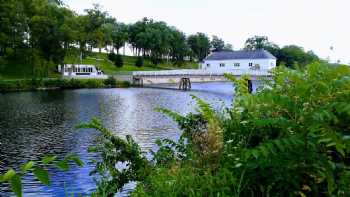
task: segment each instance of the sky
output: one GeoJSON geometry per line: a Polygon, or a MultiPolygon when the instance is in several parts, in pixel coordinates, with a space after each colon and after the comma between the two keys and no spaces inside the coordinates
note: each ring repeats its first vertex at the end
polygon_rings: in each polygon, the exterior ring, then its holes
{"type": "Polygon", "coordinates": [[[104,10],[117,19],[117,21],[127,23],[133,23],[145,17],[151,18],[158,21],[165,21],[169,26],[174,26],[188,35],[198,32],[206,33],[209,36],[216,35],[222,38],[224,41],[233,45],[235,50],[241,49],[244,45],[246,39],[255,35],[268,36],[269,40],[281,46],[295,44],[303,47],[306,51],[312,50],[323,59],[329,59],[334,62],[339,60],[343,63],[350,64],[350,0],[64,0],[65,4],[80,14],[84,13],[84,9],[92,8],[94,3],[100,4],[104,10]]]}

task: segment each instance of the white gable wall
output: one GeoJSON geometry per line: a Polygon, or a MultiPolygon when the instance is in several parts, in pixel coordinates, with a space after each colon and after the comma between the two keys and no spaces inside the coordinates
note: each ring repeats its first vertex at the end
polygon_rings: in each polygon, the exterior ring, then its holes
{"type": "Polygon", "coordinates": [[[259,64],[260,68],[260,70],[268,70],[274,68],[276,65],[276,59],[231,59],[229,60],[205,60],[201,65],[201,69],[206,70],[211,70],[215,71],[220,70],[230,70],[234,69],[243,70],[250,70],[249,63],[253,63],[253,67],[257,64],[259,64]],[[239,64],[239,66],[234,66],[235,64],[239,64]],[[222,64],[225,66],[220,66],[220,64],[222,64]]]}

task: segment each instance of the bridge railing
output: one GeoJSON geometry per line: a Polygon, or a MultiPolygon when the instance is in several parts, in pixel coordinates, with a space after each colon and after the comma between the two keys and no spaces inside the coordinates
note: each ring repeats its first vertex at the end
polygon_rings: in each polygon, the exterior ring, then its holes
{"type": "Polygon", "coordinates": [[[207,76],[221,76],[225,73],[228,73],[237,76],[245,75],[258,76],[271,76],[271,70],[241,70],[235,69],[235,70],[215,71],[208,70],[188,69],[183,69],[181,70],[173,70],[153,71],[136,71],[132,72],[133,76],[202,76],[200,75],[207,76]]]}

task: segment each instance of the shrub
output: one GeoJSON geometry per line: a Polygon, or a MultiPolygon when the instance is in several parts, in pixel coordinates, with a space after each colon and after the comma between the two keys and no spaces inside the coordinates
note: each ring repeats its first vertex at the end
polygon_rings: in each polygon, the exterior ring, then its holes
{"type": "Polygon", "coordinates": [[[183,131],[182,135],[177,142],[167,139],[156,141],[159,147],[158,151],[153,153],[153,160],[148,162],[132,139],[128,137],[126,141],[113,135],[94,120],[87,127],[97,129],[103,133],[101,141],[105,144],[94,149],[97,153],[101,154],[102,159],[96,167],[101,176],[98,186],[97,195],[103,192],[112,195],[122,188],[123,183],[134,181],[138,182],[136,190],[130,195],[135,196],[350,196],[350,141],[349,137],[350,131],[349,123],[350,119],[350,68],[343,66],[331,68],[321,64],[316,63],[307,66],[306,70],[292,70],[281,67],[274,71],[273,80],[268,82],[253,95],[248,93],[246,80],[250,77],[244,76],[240,79],[227,75],[235,84],[235,99],[232,106],[220,112],[216,112],[207,104],[198,98],[194,97],[198,105],[198,113],[188,115],[184,117],[168,110],[160,110],[175,120],[183,131]],[[129,168],[125,171],[116,172],[115,166],[119,161],[128,163],[129,168]]]}
{"type": "Polygon", "coordinates": [[[123,60],[122,56],[118,54],[113,53],[109,53],[111,54],[108,54],[108,59],[113,62],[115,66],[119,68],[123,66],[124,63],[123,60]]]}
{"type": "Polygon", "coordinates": [[[116,87],[117,83],[116,79],[112,76],[109,76],[105,81],[104,79],[104,83],[106,86],[115,87],[116,87]]]}
{"type": "Polygon", "coordinates": [[[69,79],[42,79],[20,80],[14,80],[4,81],[0,80],[0,92],[22,91],[33,90],[44,88],[64,89],[68,89],[91,88],[102,88],[107,86],[114,87],[130,87],[130,82],[124,81],[116,81],[116,79],[110,76],[107,80],[97,79],[73,79],[75,78],[69,79]]]}
{"type": "Polygon", "coordinates": [[[162,61],[158,58],[153,56],[151,58],[151,62],[155,65],[157,65],[162,61]]]}
{"type": "Polygon", "coordinates": [[[108,55],[108,59],[113,62],[115,62],[116,58],[117,55],[114,53],[109,53],[108,55]]]}
{"type": "Polygon", "coordinates": [[[137,57],[135,64],[136,67],[142,67],[144,63],[143,57],[137,57]]]}
{"type": "Polygon", "coordinates": [[[85,88],[99,88],[104,87],[104,81],[99,79],[89,79],[85,81],[85,88]]]}
{"type": "Polygon", "coordinates": [[[114,65],[115,63],[116,67],[120,68],[121,67],[122,67],[124,63],[123,60],[122,56],[120,55],[116,55],[115,58],[114,65]]]}

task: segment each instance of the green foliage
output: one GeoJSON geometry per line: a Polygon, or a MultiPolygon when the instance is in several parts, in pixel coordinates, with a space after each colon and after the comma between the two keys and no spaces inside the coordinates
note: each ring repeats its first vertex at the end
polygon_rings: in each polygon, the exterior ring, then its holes
{"type": "Polygon", "coordinates": [[[88,148],[90,152],[98,153],[101,157],[101,161],[95,161],[95,170],[91,174],[97,176],[97,189],[93,196],[111,196],[123,187],[127,183],[131,181],[141,181],[146,175],[148,171],[148,166],[147,159],[142,155],[139,147],[130,136],[126,136],[126,139],[124,140],[114,135],[108,130],[102,126],[101,122],[95,119],[94,118],[91,122],[77,126],[77,128],[93,128],[100,132],[99,142],[96,146],[88,148]],[[123,164],[126,165],[125,169],[119,169],[115,167],[119,164],[123,164]]]}
{"type": "Polygon", "coordinates": [[[211,45],[210,40],[205,34],[201,33],[198,33],[194,35],[191,35],[188,37],[188,41],[187,41],[192,53],[191,57],[194,57],[201,61],[209,54],[211,45]]]}
{"type": "Polygon", "coordinates": [[[211,41],[211,45],[214,49],[213,51],[217,52],[219,51],[223,51],[225,48],[225,42],[223,40],[216,36],[213,36],[211,41]]]}
{"type": "Polygon", "coordinates": [[[124,63],[123,59],[121,55],[116,55],[115,58],[114,65],[115,63],[116,67],[121,68],[122,67],[124,63]]]}
{"type": "Polygon", "coordinates": [[[116,87],[117,83],[117,80],[112,76],[108,77],[105,81],[104,79],[104,84],[107,86],[112,87],[116,87]]]}
{"type": "Polygon", "coordinates": [[[122,67],[124,63],[123,64],[123,59],[121,55],[112,53],[108,54],[108,59],[113,62],[116,67],[120,68],[122,67]]]}
{"type": "Polygon", "coordinates": [[[43,79],[21,80],[14,80],[0,81],[0,92],[23,91],[31,90],[52,89],[70,89],[89,88],[93,88],[116,87],[129,87],[131,83],[127,82],[123,82],[117,81],[112,77],[105,80],[99,79],[43,79]]]}
{"type": "Polygon", "coordinates": [[[271,45],[271,44],[266,36],[255,36],[251,38],[248,38],[245,43],[245,49],[248,50],[257,50],[264,49],[269,46],[271,45]]]}
{"type": "Polygon", "coordinates": [[[288,45],[281,48],[277,45],[273,43],[268,40],[268,37],[264,36],[255,36],[251,38],[246,39],[245,48],[247,50],[258,50],[263,49],[268,51],[274,55],[277,59],[277,65],[284,65],[288,67],[295,68],[295,69],[300,66],[303,67],[311,63],[318,61],[320,61],[319,57],[312,51],[305,52],[303,48],[295,45],[288,45]]]}
{"type": "Polygon", "coordinates": [[[142,57],[137,57],[137,59],[135,63],[135,66],[138,67],[142,67],[144,63],[144,61],[142,57]]]}
{"type": "Polygon", "coordinates": [[[348,124],[350,120],[349,106],[350,92],[350,69],[346,67],[331,68],[321,64],[312,64],[307,66],[306,70],[291,70],[287,68],[281,67],[273,71],[272,81],[266,81],[265,86],[259,89],[256,94],[248,94],[246,81],[248,77],[237,79],[232,76],[227,76],[235,85],[235,98],[232,106],[220,112],[215,112],[208,104],[196,97],[192,97],[198,104],[197,113],[185,116],[163,109],[157,109],[176,121],[183,132],[177,142],[167,139],[157,141],[160,150],[153,152],[153,159],[149,162],[142,156],[140,151],[127,152],[131,150],[139,150],[129,147],[138,146],[128,137],[126,141],[117,137],[115,144],[111,143],[113,136],[103,128],[99,122],[92,122],[89,127],[106,132],[104,139],[108,139],[99,149],[104,157],[103,164],[98,165],[101,173],[106,172],[113,174],[114,167],[117,161],[126,161],[135,162],[138,170],[132,179],[112,178],[108,176],[106,180],[114,180],[114,183],[100,184],[99,188],[112,188],[111,193],[115,192],[122,187],[122,183],[133,180],[138,182],[137,187],[131,196],[292,196],[349,196],[350,174],[350,142],[347,136],[350,132],[348,124]],[[114,166],[106,171],[105,166],[114,166]]]}
{"type": "Polygon", "coordinates": [[[67,170],[70,162],[74,162],[77,166],[81,167],[85,164],[75,155],[68,155],[62,160],[58,160],[56,156],[46,156],[39,161],[33,162],[35,161],[29,161],[21,166],[21,171],[16,172],[16,171],[12,169],[8,169],[4,175],[0,174],[0,184],[4,184],[6,183],[10,184],[11,189],[17,197],[22,197],[22,178],[24,175],[32,173],[35,178],[43,184],[48,185],[50,184],[49,174],[47,169],[50,167],[55,167],[60,170],[67,170]],[[67,168],[63,169],[60,166],[67,166],[67,168]]]}

